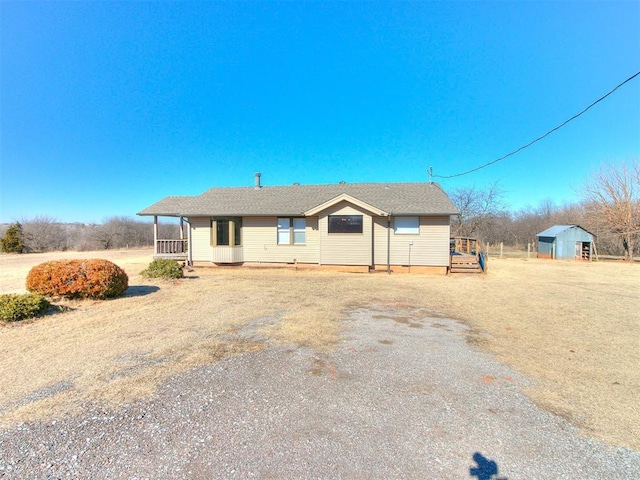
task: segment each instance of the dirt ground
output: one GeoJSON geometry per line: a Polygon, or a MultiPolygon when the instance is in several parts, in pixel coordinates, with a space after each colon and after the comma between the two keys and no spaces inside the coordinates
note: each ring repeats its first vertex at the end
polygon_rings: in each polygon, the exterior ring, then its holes
{"type": "Polygon", "coordinates": [[[350,310],[373,304],[400,309],[423,309],[433,315],[457,319],[473,328],[467,342],[493,354],[497,359],[535,381],[527,393],[542,407],[568,419],[587,435],[640,451],[640,411],[637,406],[640,384],[640,266],[611,262],[586,263],[529,259],[491,259],[488,275],[431,276],[427,275],[346,274],[288,269],[196,268],[180,281],[156,282],[143,279],[138,273],[148,265],[152,253],[146,250],[0,256],[0,293],[24,291],[24,281],[31,266],[53,258],[106,258],[126,269],[131,285],[124,297],[109,301],[79,301],[62,303],[64,311],[38,319],[0,327],[0,390],[0,424],[6,428],[21,421],[47,418],[81,410],[92,402],[115,406],[151,394],[168,376],[207,364],[226,356],[264,348],[262,342],[236,339],[232,334],[258,318],[276,318],[262,327],[271,339],[329,352],[341,334],[341,324],[350,310]]]}

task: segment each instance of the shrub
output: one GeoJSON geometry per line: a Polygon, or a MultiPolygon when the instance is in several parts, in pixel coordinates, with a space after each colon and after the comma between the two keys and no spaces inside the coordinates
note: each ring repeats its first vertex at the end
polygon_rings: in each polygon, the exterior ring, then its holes
{"type": "Polygon", "coordinates": [[[33,267],[27,277],[26,287],[30,292],[49,296],[58,296],[70,298],[113,298],[123,293],[128,288],[128,277],[122,269],[110,261],[101,259],[90,259],[88,260],[63,260],[46,262],[33,267]]]}
{"type": "Polygon", "coordinates": [[[51,305],[43,296],[35,294],[0,294],[0,320],[7,322],[18,321],[23,319],[37,316],[45,312],[51,305]]]}
{"type": "Polygon", "coordinates": [[[148,268],[142,271],[140,275],[150,278],[177,279],[183,277],[183,271],[181,266],[176,261],[168,259],[156,259],[149,264],[148,268]]]}

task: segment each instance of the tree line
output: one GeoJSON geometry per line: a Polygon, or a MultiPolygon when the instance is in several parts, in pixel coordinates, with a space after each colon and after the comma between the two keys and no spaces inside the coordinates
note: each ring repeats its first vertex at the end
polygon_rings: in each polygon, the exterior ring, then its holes
{"type": "Polygon", "coordinates": [[[451,220],[452,236],[475,237],[491,243],[499,243],[525,249],[528,244],[535,245],[537,234],[554,225],[577,224],[596,235],[596,243],[599,253],[620,256],[628,260],[633,258],[640,233],[640,159],[617,166],[604,164],[591,175],[578,194],[578,202],[557,206],[549,199],[536,206],[510,212],[503,201],[502,191],[497,183],[487,188],[467,187],[448,192],[461,214],[451,220]]]}
{"type": "MultiPolygon", "coordinates": [[[[93,250],[144,247],[153,245],[153,227],[151,223],[124,216],[109,217],[99,224],[65,223],[58,222],[54,217],[46,216],[37,216],[33,218],[21,220],[10,225],[3,225],[0,234],[0,246],[4,252],[33,253],[70,250],[77,251],[89,251],[93,250]]],[[[179,238],[179,224],[159,223],[159,238],[179,238]]]]}
{"type": "MultiPolygon", "coordinates": [[[[599,253],[633,258],[640,231],[640,159],[617,166],[605,164],[590,176],[579,194],[580,200],[574,203],[558,206],[551,200],[546,200],[535,206],[511,212],[505,204],[499,183],[484,188],[470,187],[456,189],[448,193],[461,214],[452,218],[451,236],[474,237],[493,244],[499,243],[518,248],[526,249],[528,244],[535,245],[537,233],[557,224],[578,224],[597,236],[596,243],[599,253]]],[[[60,223],[51,217],[40,216],[10,225],[0,232],[0,245],[3,251],[38,252],[69,250],[91,250],[149,246],[153,245],[153,229],[150,223],[128,217],[109,217],[101,224],[92,225],[60,223]]],[[[159,223],[159,238],[178,238],[180,227],[176,224],[159,223]]]]}

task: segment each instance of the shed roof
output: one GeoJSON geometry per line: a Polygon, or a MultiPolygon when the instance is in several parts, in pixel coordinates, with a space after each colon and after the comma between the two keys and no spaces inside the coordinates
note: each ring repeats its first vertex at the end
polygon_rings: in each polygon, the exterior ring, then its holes
{"type": "Polygon", "coordinates": [[[578,228],[594,236],[595,235],[583,228],[578,225],[573,225],[555,225],[537,234],[536,233],[536,237],[549,237],[554,238],[558,236],[558,235],[566,230],[573,228],[578,228]]]}
{"type": "Polygon", "coordinates": [[[348,195],[387,214],[400,215],[453,215],[458,213],[456,207],[439,185],[434,183],[342,183],[340,184],[245,187],[234,187],[212,188],[197,196],[169,196],[140,211],[137,215],[186,216],[209,215],[232,216],[302,215],[325,203],[330,203],[344,195],[348,195]]]}

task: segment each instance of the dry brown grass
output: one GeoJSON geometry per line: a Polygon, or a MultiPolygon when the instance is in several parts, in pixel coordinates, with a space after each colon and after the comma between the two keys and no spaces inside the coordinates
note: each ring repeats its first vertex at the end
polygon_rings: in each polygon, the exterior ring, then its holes
{"type": "MultiPolygon", "coordinates": [[[[114,300],[71,302],[69,312],[0,328],[0,422],[6,427],[20,420],[43,418],[82,408],[87,401],[115,405],[148,395],[169,375],[233,354],[263,348],[262,344],[237,333],[257,318],[277,318],[262,331],[279,342],[295,343],[319,350],[331,349],[340,335],[342,321],[350,308],[397,309],[401,318],[412,321],[404,310],[419,308],[422,315],[444,315],[459,319],[470,326],[469,342],[493,353],[500,360],[537,381],[528,393],[542,406],[570,419],[592,436],[640,450],[640,412],[636,406],[640,389],[640,265],[613,263],[587,263],[518,259],[492,259],[488,276],[371,275],[288,270],[198,268],[183,280],[153,284],[137,274],[150,263],[149,251],[90,254],[114,261],[128,272],[133,295],[114,300]]],[[[0,256],[1,292],[20,291],[30,265],[45,261],[34,256],[0,256]]]]}

